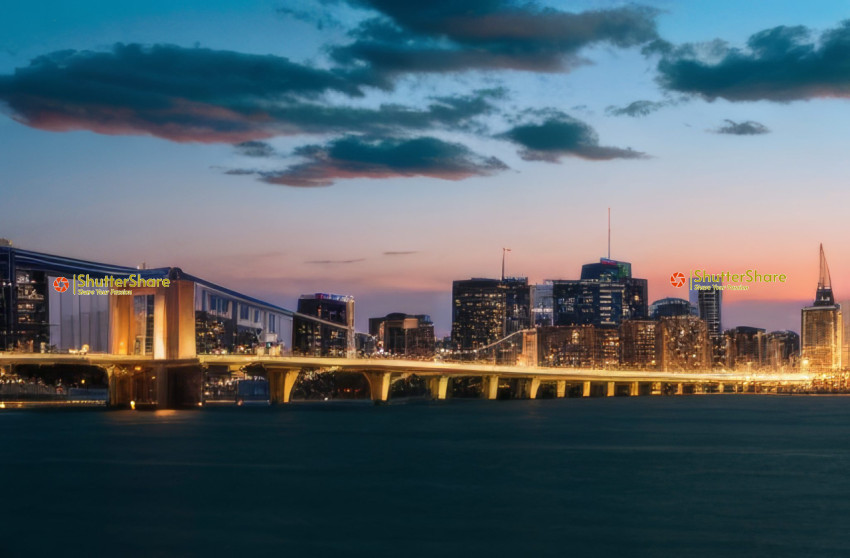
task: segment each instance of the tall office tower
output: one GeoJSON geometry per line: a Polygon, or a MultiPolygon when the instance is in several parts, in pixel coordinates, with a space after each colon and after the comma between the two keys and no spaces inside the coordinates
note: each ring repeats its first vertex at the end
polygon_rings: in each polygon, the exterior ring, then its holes
{"type": "Polygon", "coordinates": [[[800,339],[798,334],[792,331],[785,330],[770,332],[767,336],[767,365],[773,368],[778,368],[784,366],[792,366],[796,365],[799,359],[800,343],[800,339]]]}
{"type": "Polygon", "coordinates": [[[333,356],[340,357],[349,356],[355,351],[354,320],[354,298],[350,296],[321,293],[300,296],[298,301],[297,312],[293,320],[293,337],[292,348],[295,353],[312,356],[333,356]],[[304,318],[298,314],[319,318],[321,321],[304,318]]]}
{"type": "Polygon", "coordinates": [[[552,326],[554,322],[553,319],[553,286],[552,281],[545,281],[544,284],[531,285],[531,298],[533,302],[532,313],[532,326],[539,327],[552,326]]]}
{"type": "Polygon", "coordinates": [[[655,320],[663,317],[686,316],[698,316],[698,309],[692,305],[688,300],[677,298],[665,298],[656,301],[651,304],[649,308],[649,318],[655,320]]]}
{"type": "Polygon", "coordinates": [[[698,316],[706,322],[708,329],[709,336],[715,344],[720,344],[723,338],[722,321],[722,289],[713,287],[722,287],[722,283],[718,281],[705,280],[699,283],[695,278],[691,278],[690,282],[691,288],[691,303],[696,305],[698,312],[698,316]]]}
{"type": "Polygon", "coordinates": [[[455,350],[475,350],[486,346],[511,334],[531,327],[531,289],[526,278],[485,279],[475,278],[468,280],[453,281],[452,334],[452,345],[455,350]]]}
{"type": "Polygon", "coordinates": [[[377,349],[387,354],[424,357],[433,356],[435,351],[435,345],[434,326],[429,315],[410,315],[402,313],[391,313],[384,317],[369,319],[369,332],[377,341],[377,349]]]}
{"type": "Polygon", "coordinates": [[[801,315],[801,359],[804,367],[815,371],[838,370],[842,365],[843,325],[842,313],[839,305],[835,304],[831,284],[831,278],[822,245],[820,245],[820,268],[819,279],[815,299],[812,306],[803,308],[801,315]]]}
{"type": "Polygon", "coordinates": [[[647,299],[647,280],[631,277],[631,263],[602,258],[599,263],[586,264],[582,266],[581,278],[577,280],[553,280],[554,319],[555,325],[591,325],[604,328],[617,328],[623,319],[639,320],[648,318],[647,299]]]}

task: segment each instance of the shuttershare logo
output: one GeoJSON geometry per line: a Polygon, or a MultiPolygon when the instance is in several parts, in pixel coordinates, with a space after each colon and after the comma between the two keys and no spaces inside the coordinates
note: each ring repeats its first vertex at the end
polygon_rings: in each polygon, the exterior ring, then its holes
{"type": "Polygon", "coordinates": [[[60,293],[64,293],[69,289],[70,285],[69,280],[64,277],[58,277],[53,281],[53,286],[54,290],[60,293]]]}
{"type": "Polygon", "coordinates": [[[671,274],[670,279],[671,285],[678,288],[683,287],[687,281],[689,291],[749,291],[751,286],[765,284],[781,284],[787,282],[787,274],[781,273],[763,273],[755,269],[747,269],[740,272],[723,271],[719,273],[710,273],[703,269],[689,271],[687,276],[681,272],[675,272],[671,274]]]}
{"type": "Polygon", "coordinates": [[[684,286],[686,278],[684,274],[680,272],[675,272],[670,276],[670,281],[673,286],[678,288],[684,286]]]}

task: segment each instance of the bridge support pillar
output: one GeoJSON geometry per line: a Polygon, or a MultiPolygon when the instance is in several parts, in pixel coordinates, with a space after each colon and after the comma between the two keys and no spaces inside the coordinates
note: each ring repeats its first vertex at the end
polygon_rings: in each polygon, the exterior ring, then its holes
{"type": "Polygon", "coordinates": [[[684,393],[683,384],[681,383],[677,383],[676,386],[675,394],[678,395],[683,395],[684,393]]]}
{"type": "Polygon", "coordinates": [[[499,377],[494,375],[490,375],[482,377],[482,397],[483,397],[489,400],[497,400],[499,383],[499,377]]]}
{"type": "Polygon", "coordinates": [[[583,382],[582,383],[582,397],[590,397],[591,393],[591,382],[589,381],[585,381],[583,382]]]}
{"type": "Polygon", "coordinates": [[[611,397],[615,395],[615,382],[607,382],[606,385],[606,397],[611,397]]]}
{"type": "Polygon", "coordinates": [[[391,372],[363,372],[370,386],[370,393],[372,401],[388,401],[389,391],[391,383],[391,372]]]}
{"type": "Polygon", "coordinates": [[[540,378],[534,377],[529,380],[528,386],[528,397],[531,399],[536,399],[539,390],[540,384],[540,378]]]}
{"type": "Polygon", "coordinates": [[[723,394],[725,390],[725,386],[723,382],[719,383],[717,387],[718,391],[718,393],[723,394]]]}
{"type": "Polygon", "coordinates": [[[638,396],[639,394],[639,382],[631,382],[629,385],[629,395],[632,396],[638,396]]]}
{"type": "Polygon", "coordinates": [[[297,380],[300,370],[286,369],[268,369],[267,374],[268,375],[270,399],[272,404],[286,404],[290,402],[292,391],[297,380]]]}
{"type": "Polygon", "coordinates": [[[442,400],[446,399],[447,390],[449,379],[450,378],[446,376],[431,377],[430,384],[430,389],[432,398],[442,400]]]}
{"type": "Polygon", "coordinates": [[[566,380],[558,380],[556,383],[556,398],[564,398],[566,395],[566,380]]]}

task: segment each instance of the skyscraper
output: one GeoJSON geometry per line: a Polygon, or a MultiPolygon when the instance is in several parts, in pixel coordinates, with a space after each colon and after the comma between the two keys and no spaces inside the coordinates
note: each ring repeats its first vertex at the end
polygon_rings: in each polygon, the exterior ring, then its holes
{"type": "Polygon", "coordinates": [[[452,334],[452,345],[457,350],[476,350],[511,334],[531,327],[531,289],[526,278],[485,279],[475,278],[468,280],[453,281],[452,334]]]}
{"type": "Polygon", "coordinates": [[[498,279],[473,278],[469,280],[453,281],[452,332],[452,345],[455,350],[473,350],[487,345],[503,337],[505,314],[505,291],[503,283],[498,279]]]}
{"type": "Polygon", "coordinates": [[[695,278],[691,278],[690,283],[691,287],[690,300],[691,304],[696,304],[698,311],[698,316],[706,322],[709,336],[716,345],[721,343],[723,337],[722,322],[722,289],[717,287],[722,287],[721,281],[712,281],[707,279],[701,282],[697,281],[695,278]]]}
{"type": "Polygon", "coordinates": [[[842,364],[843,324],[842,313],[839,305],[834,302],[834,297],[831,286],[831,279],[823,248],[821,244],[820,249],[820,266],[819,279],[815,299],[812,306],[803,308],[801,315],[802,322],[801,333],[801,357],[803,366],[814,371],[825,370],[839,370],[842,364]]]}
{"type": "Polygon", "coordinates": [[[554,319],[555,325],[591,325],[604,328],[617,328],[623,319],[639,320],[648,318],[647,301],[647,280],[631,277],[631,263],[602,258],[599,263],[586,264],[582,266],[581,278],[577,280],[553,280],[554,319]]]}

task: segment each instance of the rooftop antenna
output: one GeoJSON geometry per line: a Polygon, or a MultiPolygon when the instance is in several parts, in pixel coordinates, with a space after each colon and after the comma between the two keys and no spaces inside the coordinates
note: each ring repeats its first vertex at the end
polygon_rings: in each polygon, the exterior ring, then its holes
{"type": "Polygon", "coordinates": [[[607,258],[611,260],[611,210],[609,206],[608,211],[608,254],[607,258]]]}
{"type": "Polygon", "coordinates": [[[506,252],[510,252],[512,250],[509,248],[502,247],[502,261],[501,280],[504,281],[505,279],[505,256],[506,252]]]}

